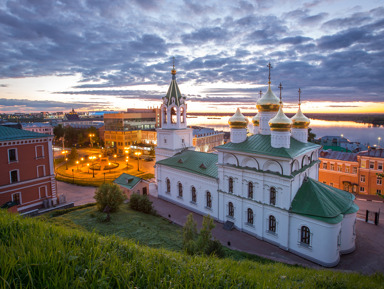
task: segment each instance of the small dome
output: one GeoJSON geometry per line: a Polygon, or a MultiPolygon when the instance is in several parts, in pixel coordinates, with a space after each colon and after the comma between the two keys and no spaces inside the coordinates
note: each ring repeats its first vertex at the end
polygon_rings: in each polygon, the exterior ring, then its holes
{"type": "Polygon", "coordinates": [[[176,69],[174,67],[171,71],[172,76],[173,75],[176,75],[176,69]]]}
{"type": "Polygon", "coordinates": [[[278,112],[275,117],[270,120],[269,123],[270,129],[273,131],[288,131],[291,129],[292,123],[291,119],[287,117],[284,113],[282,109],[282,105],[281,105],[278,112]]]}
{"type": "Polygon", "coordinates": [[[304,129],[308,128],[308,127],[310,123],[310,119],[305,116],[302,112],[300,106],[299,109],[297,113],[291,118],[292,122],[292,127],[295,128],[300,128],[304,129]]]}
{"type": "Polygon", "coordinates": [[[248,119],[244,117],[245,116],[241,113],[239,108],[237,108],[236,113],[230,118],[228,122],[230,126],[230,128],[246,128],[248,124],[248,119]]]}
{"type": "Polygon", "coordinates": [[[252,118],[253,125],[255,126],[259,126],[260,117],[258,113],[252,118]]]}
{"type": "Polygon", "coordinates": [[[273,93],[270,86],[269,85],[267,93],[262,96],[257,102],[257,104],[256,106],[259,111],[259,112],[264,111],[271,112],[275,112],[279,110],[279,106],[280,106],[279,102],[280,102],[279,98],[273,93]]]}

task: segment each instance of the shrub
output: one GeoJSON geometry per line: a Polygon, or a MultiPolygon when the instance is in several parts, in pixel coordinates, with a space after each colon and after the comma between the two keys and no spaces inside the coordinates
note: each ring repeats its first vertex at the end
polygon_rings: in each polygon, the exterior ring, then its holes
{"type": "Polygon", "coordinates": [[[114,184],[110,184],[106,183],[107,184],[103,184],[96,190],[94,198],[95,199],[97,203],[97,207],[99,211],[103,212],[106,206],[110,207],[110,212],[114,212],[118,210],[119,207],[123,202],[126,198],[125,194],[122,192],[118,185],[114,184]]]}
{"type": "Polygon", "coordinates": [[[129,205],[131,209],[142,212],[148,214],[154,214],[155,212],[153,208],[152,203],[147,196],[148,195],[132,194],[130,198],[129,205]]]}

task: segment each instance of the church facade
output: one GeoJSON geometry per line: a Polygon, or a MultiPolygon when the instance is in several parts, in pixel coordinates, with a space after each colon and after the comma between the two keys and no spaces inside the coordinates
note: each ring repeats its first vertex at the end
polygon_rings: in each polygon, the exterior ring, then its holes
{"type": "Polygon", "coordinates": [[[355,227],[357,207],[353,202],[354,195],[318,182],[319,164],[318,154],[321,147],[307,142],[309,121],[300,109],[300,89],[298,113],[290,119],[284,114],[280,88],[280,100],[272,91],[269,73],[268,91],[257,101],[258,114],[253,118],[253,133],[248,134],[248,121],[239,110],[229,119],[231,142],[216,147],[216,153],[195,152],[192,143],[192,131],[187,127],[186,118],[187,106],[176,82],[176,70],[173,68],[171,85],[161,107],[163,123],[161,128],[157,129],[158,145],[156,152],[156,178],[158,186],[158,197],[203,215],[209,215],[218,221],[278,246],[319,264],[329,267],[337,265],[341,254],[352,252],[355,248],[355,227]]]}

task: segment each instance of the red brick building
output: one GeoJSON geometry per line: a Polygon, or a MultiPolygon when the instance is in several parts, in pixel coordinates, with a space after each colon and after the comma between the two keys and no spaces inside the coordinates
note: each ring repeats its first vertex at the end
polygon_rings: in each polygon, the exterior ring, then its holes
{"type": "Polygon", "coordinates": [[[53,136],[29,131],[0,126],[0,207],[6,203],[12,202],[17,204],[17,211],[20,213],[25,213],[48,206],[57,204],[56,189],[56,185],[54,171],[52,147],[52,142],[53,136]]]}
{"type": "Polygon", "coordinates": [[[360,168],[359,181],[359,193],[362,194],[376,195],[377,194],[383,194],[384,190],[383,182],[382,177],[378,174],[383,174],[384,154],[384,149],[374,149],[372,148],[367,151],[360,152],[357,157],[360,168]]]}

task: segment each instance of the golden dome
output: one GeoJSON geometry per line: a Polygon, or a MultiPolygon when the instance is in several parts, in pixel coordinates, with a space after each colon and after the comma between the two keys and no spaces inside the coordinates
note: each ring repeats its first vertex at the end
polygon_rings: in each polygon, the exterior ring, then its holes
{"type": "Polygon", "coordinates": [[[171,71],[172,76],[173,75],[176,75],[176,71],[174,67],[171,71]]]}
{"type": "Polygon", "coordinates": [[[272,91],[269,82],[269,85],[267,93],[262,96],[257,102],[257,104],[256,106],[259,111],[259,112],[264,111],[271,112],[275,112],[279,110],[280,103],[279,105],[280,100],[279,99],[272,91]]]}
{"type": "Polygon", "coordinates": [[[270,120],[269,123],[270,129],[273,131],[288,131],[291,129],[292,123],[291,119],[287,117],[284,113],[282,109],[282,105],[281,104],[278,112],[275,117],[270,120]]]}
{"type": "Polygon", "coordinates": [[[260,117],[258,113],[252,118],[253,125],[255,126],[259,126],[260,117]]]}
{"type": "Polygon", "coordinates": [[[245,116],[241,113],[239,108],[237,108],[236,113],[230,118],[228,122],[230,126],[230,128],[246,128],[248,124],[248,119],[244,117],[245,116]]]}
{"type": "Polygon", "coordinates": [[[308,127],[310,123],[310,119],[305,116],[302,112],[300,106],[299,107],[298,112],[291,118],[292,122],[292,127],[295,128],[300,128],[304,129],[308,128],[308,127]]]}

